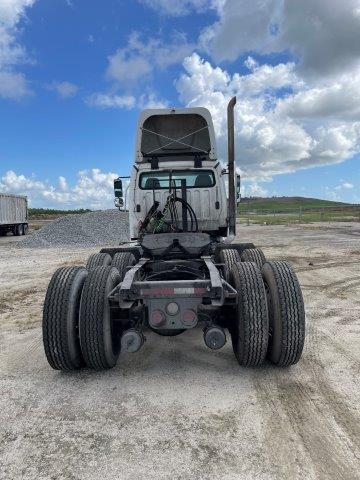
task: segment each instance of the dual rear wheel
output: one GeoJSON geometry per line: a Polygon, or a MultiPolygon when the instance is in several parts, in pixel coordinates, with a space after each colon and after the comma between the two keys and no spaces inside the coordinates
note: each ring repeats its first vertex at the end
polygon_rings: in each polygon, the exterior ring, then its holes
{"type": "MultiPolygon", "coordinates": [[[[87,268],[79,267],[65,267],[57,270],[50,281],[45,300],[43,312],[43,339],[46,356],[50,365],[56,370],[76,370],[86,366],[98,370],[112,368],[116,364],[120,351],[120,339],[122,331],[114,318],[108,299],[109,293],[123,280],[128,268],[137,262],[131,252],[119,252],[112,258],[107,254],[94,254],[88,261],[87,268]]],[[[302,353],[305,335],[305,316],[303,300],[298,280],[291,266],[286,262],[264,262],[261,271],[257,262],[239,261],[240,257],[231,254],[232,250],[223,250],[224,254],[222,259],[226,268],[227,281],[233,285],[238,293],[230,329],[234,352],[239,364],[245,366],[260,366],[267,358],[277,366],[285,367],[297,363],[302,353]]]]}
{"type": "Polygon", "coordinates": [[[97,370],[108,369],[115,366],[120,352],[121,324],[115,320],[108,299],[109,293],[122,281],[127,269],[126,262],[135,262],[135,258],[128,252],[122,252],[115,255],[112,260],[109,254],[95,254],[88,259],[87,268],[79,267],[64,267],[57,270],[50,281],[43,308],[43,340],[46,357],[51,367],[58,370],[76,370],[86,366],[97,370]]]}
{"type": "Polygon", "coordinates": [[[281,367],[286,367],[298,362],[303,349],[305,336],[305,311],[300,286],[295,273],[289,263],[280,261],[266,262],[260,270],[255,262],[234,263],[230,275],[230,282],[238,292],[233,321],[230,330],[234,352],[239,364],[243,366],[260,366],[267,358],[274,364],[281,367]]]}

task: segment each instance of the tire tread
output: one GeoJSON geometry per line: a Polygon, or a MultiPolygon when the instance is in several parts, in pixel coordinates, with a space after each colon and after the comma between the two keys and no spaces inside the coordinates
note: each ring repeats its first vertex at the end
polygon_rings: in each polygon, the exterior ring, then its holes
{"type": "Polygon", "coordinates": [[[261,269],[264,263],[266,263],[266,258],[262,250],[257,248],[253,249],[245,249],[241,256],[241,261],[244,262],[252,262],[254,263],[261,269]]]}
{"type": "Polygon", "coordinates": [[[132,252],[118,252],[116,253],[115,253],[112,259],[111,265],[116,268],[119,272],[120,277],[120,281],[123,281],[124,277],[128,270],[127,266],[128,267],[135,264],[136,263],[136,259],[132,252]]]}
{"type": "Polygon", "coordinates": [[[108,266],[101,266],[91,270],[85,282],[82,294],[80,312],[80,340],[81,348],[85,362],[88,367],[98,370],[108,369],[114,366],[107,361],[105,353],[104,343],[103,320],[104,304],[107,300],[106,295],[106,289],[108,277],[112,275],[114,283],[118,281],[119,276],[117,271],[114,267],[108,266]]]}
{"type": "Polygon", "coordinates": [[[237,319],[238,325],[243,327],[243,343],[238,349],[238,340],[235,328],[232,334],[234,352],[240,365],[245,366],[259,366],[265,361],[268,342],[268,315],[266,298],[266,294],[260,270],[254,263],[244,263],[234,264],[231,273],[233,283],[238,292],[238,302],[237,319]]]}
{"type": "Polygon", "coordinates": [[[110,265],[112,260],[110,255],[106,253],[95,253],[89,256],[86,266],[86,268],[90,271],[100,266],[106,266],[110,265]]]}
{"type": "Polygon", "coordinates": [[[292,267],[288,262],[282,261],[266,262],[269,267],[275,279],[279,301],[281,317],[281,331],[282,335],[280,356],[278,361],[274,362],[277,366],[286,367],[295,364],[299,361],[302,353],[305,339],[305,310],[301,288],[295,273],[292,267]]]}
{"type": "Polygon", "coordinates": [[[84,267],[62,267],[55,272],[49,284],[46,295],[43,310],[43,321],[42,325],[43,331],[43,341],[46,357],[51,367],[57,370],[76,370],[82,366],[73,363],[70,356],[67,344],[67,332],[66,328],[67,312],[66,307],[70,294],[74,280],[80,271],[85,271],[84,267]]]}
{"type": "Polygon", "coordinates": [[[227,282],[229,282],[230,278],[230,273],[232,269],[233,265],[240,263],[241,263],[241,258],[239,252],[235,249],[230,248],[228,249],[224,249],[220,250],[219,255],[219,261],[224,264],[224,268],[223,269],[224,273],[224,277],[227,282]]]}

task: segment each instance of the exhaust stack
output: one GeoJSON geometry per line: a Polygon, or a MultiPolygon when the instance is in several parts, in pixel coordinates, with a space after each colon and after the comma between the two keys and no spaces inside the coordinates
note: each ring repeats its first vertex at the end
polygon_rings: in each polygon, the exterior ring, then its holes
{"type": "Polygon", "coordinates": [[[229,236],[234,237],[236,233],[236,203],[235,180],[235,153],[234,130],[234,109],[236,102],[236,97],[233,97],[229,102],[227,110],[228,132],[228,174],[229,196],[228,200],[229,202],[229,236]]]}

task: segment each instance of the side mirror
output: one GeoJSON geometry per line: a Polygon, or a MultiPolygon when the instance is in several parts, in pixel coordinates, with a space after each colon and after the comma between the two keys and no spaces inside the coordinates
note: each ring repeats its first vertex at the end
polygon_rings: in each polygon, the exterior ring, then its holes
{"type": "Polygon", "coordinates": [[[236,174],[236,203],[239,204],[241,200],[241,178],[239,174],[236,174]]]}
{"type": "Polygon", "coordinates": [[[114,188],[115,202],[115,206],[120,209],[124,206],[123,191],[122,184],[122,180],[119,178],[118,178],[114,180],[114,188]]]}
{"type": "Polygon", "coordinates": [[[123,197],[122,180],[119,178],[118,178],[114,180],[114,193],[116,198],[121,198],[123,197]]]}

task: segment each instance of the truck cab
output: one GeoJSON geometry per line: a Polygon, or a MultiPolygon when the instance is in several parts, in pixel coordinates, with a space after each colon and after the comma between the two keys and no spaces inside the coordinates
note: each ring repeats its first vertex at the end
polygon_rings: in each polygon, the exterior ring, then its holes
{"type": "MultiPolygon", "coordinates": [[[[183,200],[192,207],[197,224],[196,231],[205,232],[215,236],[226,236],[228,224],[227,198],[225,184],[224,171],[217,157],[214,129],[210,113],[206,108],[189,108],[187,109],[150,109],[142,112],[137,128],[135,160],[130,182],[128,203],[130,223],[130,233],[132,241],[138,239],[141,233],[141,227],[153,205],[157,203],[157,210],[163,212],[170,193],[183,200]]],[[[181,202],[177,203],[175,215],[178,220],[171,219],[170,212],[165,212],[165,222],[174,230],[184,230],[181,202]]],[[[187,214],[188,229],[191,228],[191,215],[187,214]]]]}

